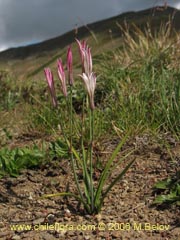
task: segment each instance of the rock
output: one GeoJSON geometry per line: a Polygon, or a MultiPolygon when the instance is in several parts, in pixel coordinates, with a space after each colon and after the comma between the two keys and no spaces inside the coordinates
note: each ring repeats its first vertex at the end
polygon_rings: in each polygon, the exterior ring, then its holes
{"type": "Polygon", "coordinates": [[[49,224],[53,224],[55,220],[55,215],[54,214],[50,214],[45,218],[47,219],[49,224]]]}
{"type": "Polygon", "coordinates": [[[12,240],[20,240],[22,238],[18,235],[14,235],[12,238],[12,240]]]}
{"type": "Polygon", "coordinates": [[[112,233],[112,237],[117,238],[119,239],[121,235],[122,235],[120,231],[113,231],[112,233]]]}

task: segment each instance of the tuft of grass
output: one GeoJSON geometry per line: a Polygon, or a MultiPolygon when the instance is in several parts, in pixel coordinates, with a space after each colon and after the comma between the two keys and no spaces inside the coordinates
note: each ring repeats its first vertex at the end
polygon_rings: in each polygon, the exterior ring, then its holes
{"type": "Polygon", "coordinates": [[[19,102],[20,96],[20,89],[17,88],[15,84],[12,83],[13,81],[12,77],[9,72],[9,71],[4,70],[0,70],[0,79],[1,89],[3,89],[3,91],[0,91],[0,111],[7,110],[5,111],[13,109],[18,102],[19,102]]]}
{"type": "Polygon", "coordinates": [[[144,31],[134,26],[133,34],[130,34],[129,30],[124,31],[125,38],[124,47],[118,50],[114,56],[109,54],[106,62],[105,60],[100,63],[97,70],[102,73],[99,82],[99,90],[104,103],[104,110],[109,121],[114,121],[116,126],[123,131],[132,128],[140,131],[145,130],[166,131],[170,131],[175,134],[179,135],[180,125],[180,80],[179,82],[180,71],[177,67],[174,60],[175,49],[179,48],[179,41],[177,36],[173,38],[171,36],[170,24],[168,25],[161,26],[158,32],[151,32],[149,25],[144,31]],[[111,61],[109,59],[111,55],[111,61]]]}
{"type": "Polygon", "coordinates": [[[160,26],[155,28],[148,23],[143,27],[141,28],[134,24],[128,24],[130,25],[125,24],[124,26],[118,25],[124,36],[124,41],[122,49],[118,53],[116,57],[119,61],[119,63],[125,66],[129,66],[134,65],[132,66],[153,65],[157,70],[161,70],[162,66],[170,67],[173,63],[177,53],[176,49],[176,45],[179,44],[179,37],[178,33],[174,29],[170,18],[169,21],[160,24],[160,26]]]}

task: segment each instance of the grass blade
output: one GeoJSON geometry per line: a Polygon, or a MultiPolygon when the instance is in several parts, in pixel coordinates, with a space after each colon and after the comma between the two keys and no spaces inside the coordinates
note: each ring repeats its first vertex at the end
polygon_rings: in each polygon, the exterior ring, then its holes
{"type": "Polygon", "coordinates": [[[105,167],[103,172],[100,178],[99,182],[95,196],[95,206],[97,206],[102,192],[102,189],[107,178],[110,173],[109,170],[112,163],[115,158],[126,141],[129,135],[129,131],[125,136],[120,142],[117,146],[115,150],[113,152],[105,167]]]}

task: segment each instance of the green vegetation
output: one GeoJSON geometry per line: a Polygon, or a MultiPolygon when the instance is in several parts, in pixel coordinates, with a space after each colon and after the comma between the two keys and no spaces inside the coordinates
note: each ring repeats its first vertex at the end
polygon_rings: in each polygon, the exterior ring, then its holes
{"type": "Polygon", "coordinates": [[[14,108],[15,106],[19,101],[20,93],[19,89],[15,87],[15,85],[12,86],[12,78],[9,73],[9,72],[4,70],[0,70],[0,77],[1,89],[3,89],[4,90],[0,92],[0,110],[9,110],[14,108]]]}
{"type": "Polygon", "coordinates": [[[6,175],[9,175],[13,177],[17,177],[21,172],[22,169],[31,168],[36,168],[39,166],[44,165],[52,160],[52,159],[57,158],[67,158],[68,156],[68,152],[67,145],[63,143],[60,139],[56,139],[58,140],[50,142],[47,144],[44,143],[41,149],[35,143],[33,146],[29,147],[17,148],[17,147],[11,150],[7,148],[2,148],[0,151],[0,177],[2,177],[6,175]]]}
{"type": "Polygon", "coordinates": [[[0,150],[0,176],[3,176],[7,174],[7,173],[10,175],[15,177],[16,176],[20,173],[20,170],[26,168],[30,168],[38,166],[41,164],[42,164],[42,159],[44,159],[45,155],[45,153],[37,148],[37,146],[35,146],[31,149],[27,148],[16,148],[12,150],[7,150],[9,149],[4,148],[0,150]]]}
{"type": "Polygon", "coordinates": [[[179,206],[180,206],[180,171],[177,171],[177,175],[171,178],[166,179],[162,181],[160,181],[154,185],[155,190],[159,192],[159,193],[156,197],[154,204],[161,205],[175,204],[179,206]]]}
{"type": "MultiPolygon", "coordinates": [[[[79,29],[78,39],[87,38],[89,43],[92,47],[94,68],[97,75],[97,87],[95,92],[94,131],[94,146],[99,150],[101,141],[116,136],[123,138],[129,130],[133,137],[145,133],[157,135],[169,133],[179,140],[180,136],[180,75],[179,60],[180,56],[178,24],[168,15],[164,13],[159,13],[152,19],[146,16],[146,10],[137,19],[133,13],[127,15],[127,22],[123,22],[125,17],[115,18],[90,26],[91,32],[89,33],[86,28],[79,29]],[[136,24],[131,25],[132,19],[136,24]],[[149,23],[145,25],[148,19],[149,23]]],[[[54,43],[50,41],[30,49],[31,54],[26,56],[25,48],[20,49],[20,58],[16,59],[13,51],[8,60],[5,53],[0,55],[0,85],[1,89],[0,94],[0,144],[2,148],[0,152],[0,176],[7,174],[17,176],[23,168],[38,166],[56,156],[60,158],[68,156],[68,147],[62,140],[62,134],[58,116],[61,116],[66,136],[70,133],[66,124],[69,118],[65,100],[59,92],[57,96],[60,106],[55,112],[50,104],[48,91],[44,77],[43,68],[50,65],[51,69],[56,72],[56,58],[60,56],[65,60],[67,44],[72,43],[74,62],[75,90],[72,90],[73,108],[77,116],[74,122],[76,131],[74,136],[75,148],[80,149],[81,128],[83,105],[85,105],[85,96],[81,81],[78,75],[81,71],[77,51],[75,50],[74,33],[68,33],[59,40],[54,38],[55,48],[50,45],[54,43]],[[16,143],[17,137],[27,133],[39,133],[48,138],[46,150],[39,150],[43,140],[34,147],[25,146],[30,143],[24,143],[24,147],[14,148],[12,143],[16,143]]],[[[155,187],[163,186],[169,195],[159,198],[158,203],[166,201],[179,201],[179,180],[172,179],[159,183],[155,187]]],[[[88,144],[88,132],[84,131],[84,145],[88,144]]],[[[56,90],[61,87],[59,81],[55,75],[56,90]]],[[[88,116],[84,121],[85,127],[90,124],[88,116]]],[[[87,111],[86,106],[83,111],[87,111]]]]}

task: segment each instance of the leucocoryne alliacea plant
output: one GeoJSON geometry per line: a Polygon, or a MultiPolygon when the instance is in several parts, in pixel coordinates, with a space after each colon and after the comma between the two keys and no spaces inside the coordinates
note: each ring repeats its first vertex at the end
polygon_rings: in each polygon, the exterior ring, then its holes
{"type": "MultiPolygon", "coordinates": [[[[69,113],[69,121],[70,133],[69,137],[65,136],[63,129],[62,130],[63,135],[69,149],[70,159],[75,182],[77,189],[77,193],[65,192],[45,195],[44,197],[65,196],[74,197],[78,201],[84,206],[84,210],[89,214],[98,213],[101,209],[105,198],[114,185],[120,180],[127,171],[134,161],[134,159],[130,161],[124,169],[115,177],[111,178],[111,182],[107,185],[107,181],[112,175],[114,168],[129,155],[133,152],[132,151],[120,158],[120,160],[113,167],[112,165],[113,161],[117,156],[120,150],[127,139],[129,134],[126,134],[124,138],[122,139],[113,152],[111,156],[107,161],[101,174],[98,180],[94,178],[96,167],[93,163],[93,152],[94,130],[94,112],[95,110],[94,97],[96,85],[96,75],[93,71],[93,67],[92,60],[91,50],[85,41],[76,40],[78,47],[80,55],[82,67],[82,73],[78,75],[82,78],[87,93],[89,106],[89,138],[88,148],[85,148],[82,133],[81,140],[81,151],[77,151],[73,146],[73,120],[74,114],[72,100],[72,88],[74,87],[73,70],[73,58],[71,46],[69,46],[67,53],[67,63],[69,95],[67,93],[66,79],[63,64],[61,59],[58,60],[58,76],[61,82],[61,89],[63,94],[65,98],[68,98],[69,107],[67,108],[70,112],[69,113]],[[82,182],[79,176],[80,171],[83,177],[83,185],[79,183],[82,182]]],[[[57,100],[55,92],[54,82],[52,73],[50,69],[46,68],[44,71],[49,88],[52,99],[53,106],[56,108],[57,106],[57,100]]],[[[60,124],[60,125],[62,129],[62,124],[60,124]]],[[[82,123],[83,126],[83,120],[82,123]]]]}

